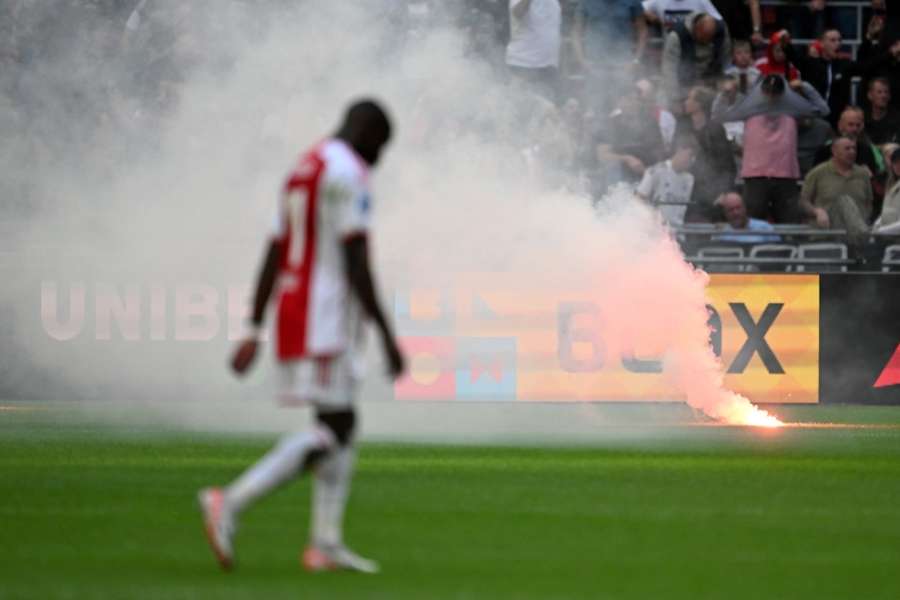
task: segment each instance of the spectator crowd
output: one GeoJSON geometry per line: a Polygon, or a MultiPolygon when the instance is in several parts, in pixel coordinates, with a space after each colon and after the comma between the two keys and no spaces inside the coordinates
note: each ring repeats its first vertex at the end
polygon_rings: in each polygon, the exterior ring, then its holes
{"type": "MultiPolygon", "coordinates": [[[[569,188],[599,198],[613,185],[630,186],[639,200],[657,207],[668,224],[719,223],[732,228],[778,224],[807,224],[814,227],[845,230],[851,244],[864,239],[870,232],[900,229],[900,17],[896,3],[867,0],[863,42],[850,53],[841,39],[847,27],[823,0],[796,3],[806,16],[802,28],[766,14],[766,1],[735,0],[465,0],[454,15],[468,37],[467,52],[485,61],[506,83],[506,92],[525,99],[527,125],[516,132],[524,164],[540,186],[569,188]],[[809,44],[796,44],[791,33],[814,38],[809,44]]],[[[179,86],[202,59],[205,69],[228,70],[229,56],[209,52],[210,43],[221,35],[216,23],[194,18],[193,3],[158,0],[71,0],[35,16],[34,2],[11,0],[0,8],[0,131],[17,132],[16,152],[38,162],[49,140],[60,135],[39,117],[52,101],[93,106],[67,133],[70,145],[88,144],[108,129],[154,130],[177,103],[179,86]],[[97,84],[78,97],[47,94],[33,84],[40,65],[66,51],[65,40],[92,32],[77,78],[91,77],[97,84]],[[92,27],[66,27],[66,22],[86,22],[92,27]],[[170,27],[152,26],[163,19],[170,27]]],[[[397,0],[384,14],[410,32],[447,8],[435,0],[397,0]]],[[[11,177],[2,184],[8,197],[27,197],[27,182],[11,177]]],[[[289,4],[288,0],[246,0],[239,3],[250,12],[254,4],[289,4]]],[[[246,36],[264,27],[247,18],[246,36]]]]}
{"type": "Polygon", "coordinates": [[[843,46],[841,19],[829,20],[828,2],[796,3],[808,12],[806,35],[814,36],[810,44],[794,43],[791,32],[797,23],[763,22],[765,5],[756,1],[690,0],[509,0],[511,35],[506,54],[509,76],[565,113],[578,105],[582,124],[573,131],[591,130],[574,141],[580,146],[565,169],[589,180],[592,193],[598,197],[615,184],[633,186],[637,197],[659,208],[662,217],[673,226],[694,223],[722,223],[724,228],[768,229],[772,224],[793,224],[845,231],[850,246],[861,244],[871,232],[897,229],[900,165],[900,36],[898,7],[878,0],[866,3],[865,37],[854,53],[843,46]]]}

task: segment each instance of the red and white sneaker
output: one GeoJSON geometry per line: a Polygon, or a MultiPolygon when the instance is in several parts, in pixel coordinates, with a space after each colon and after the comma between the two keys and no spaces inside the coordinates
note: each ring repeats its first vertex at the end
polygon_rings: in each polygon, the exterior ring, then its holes
{"type": "Polygon", "coordinates": [[[315,572],[339,570],[348,570],[371,574],[377,574],[380,570],[378,563],[372,560],[361,557],[344,546],[328,547],[321,547],[310,545],[304,551],[301,558],[301,563],[304,569],[311,572],[315,572]]]}
{"type": "Polygon", "coordinates": [[[205,488],[198,493],[198,502],[203,515],[206,536],[210,546],[217,560],[222,568],[227,571],[232,569],[234,564],[233,556],[232,541],[234,530],[234,521],[231,511],[227,508],[222,490],[218,488],[205,488]]]}

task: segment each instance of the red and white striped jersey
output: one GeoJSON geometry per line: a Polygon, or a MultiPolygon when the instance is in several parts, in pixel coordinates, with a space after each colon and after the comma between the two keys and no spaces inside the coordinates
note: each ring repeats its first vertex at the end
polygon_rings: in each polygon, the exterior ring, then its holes
{"type": "Polygon", "coordinates": [[[279,360],[332,356],[343,352],[362,337],[362,308],[351,292],[345,272],[342,243],[351,237],[368,233],[371,202],[368,186],[368,166],[346,142],[328,138],[303,155],[283,186],[275,222],[274,235],[279,244],[280,264],[277,292],[276,350],[279,360]]]}

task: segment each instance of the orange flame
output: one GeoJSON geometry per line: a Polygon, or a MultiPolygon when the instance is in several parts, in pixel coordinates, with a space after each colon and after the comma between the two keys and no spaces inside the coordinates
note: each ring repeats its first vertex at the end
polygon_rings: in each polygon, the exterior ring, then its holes
{"type": "Polygon", "coordinates": [[[719,407],[720,409],[714,417],[728,424],[770,428],[776,428],[781,427],[785,424],[776,417],[768,412],[761,409],[749,402],[749,400],[737,394],[731,394],[733,400],[723,406],[719,407]]]}
{"type": "Polygon", "coordinates": [[[736,421],[736,423],[750,426],[772,428],[782,427],[784,423],[776,417],[761,409],[753,406],[753,410],[743,415],[741,420],[736,421]]]}

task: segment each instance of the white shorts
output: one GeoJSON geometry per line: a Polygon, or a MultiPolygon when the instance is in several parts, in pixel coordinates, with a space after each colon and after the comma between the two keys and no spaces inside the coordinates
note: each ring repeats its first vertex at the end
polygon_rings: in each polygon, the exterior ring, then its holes
{"type": "Polygon", "coordinates": [[[354,405],[356,393],[362,376],[349,357],[350,353],[345,352],[333,357],[302,359],[279,362],[277,367],[279,382],[278,398],[280,403],[287,406],[300,406],[311,405],[326,412],[348,409],[354,405]]]}

